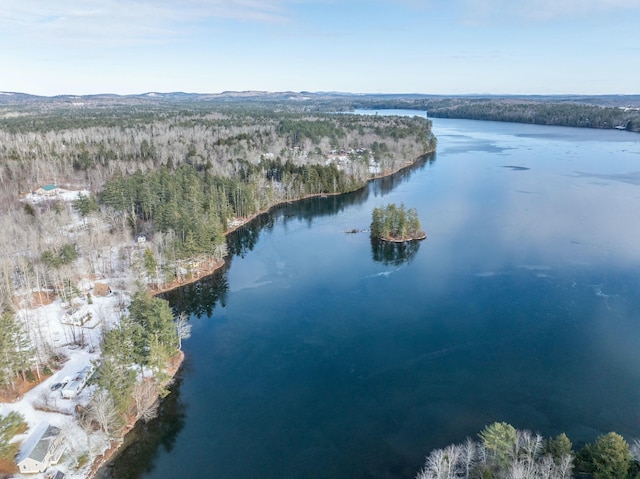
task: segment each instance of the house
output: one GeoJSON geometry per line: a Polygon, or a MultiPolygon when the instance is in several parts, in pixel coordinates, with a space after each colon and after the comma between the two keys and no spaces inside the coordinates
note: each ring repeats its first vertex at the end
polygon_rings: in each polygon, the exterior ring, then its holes
{"type": "Polygon", "coordinates": [[[106,296],[111,295],[112,291],[107,283],[100,283],[96,282],[95,284],[94,282],[94,296],[106,296]]]}
{"type": "Polygon", "coordinates": [[[43,196],[53,196],[57,195],[59,191],[58,187],[54,184],[50,184],[39,187],[35,192],[37,194],[43,196]]]}
{"type": "Polygon", "coordinates": [[[16,463],[21,473],[29,474],[42,473],[50,466],[58,463],[65,448],[60,429],[47,423],[41,423],[28,438],[24,445],[17,459],[16,463]]]}

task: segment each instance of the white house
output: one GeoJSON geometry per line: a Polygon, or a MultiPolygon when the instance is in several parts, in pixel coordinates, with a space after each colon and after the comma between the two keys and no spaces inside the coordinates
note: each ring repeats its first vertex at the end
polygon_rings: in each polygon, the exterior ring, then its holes
{"type": "Polygon", "coordinates": [[[59,428],[42,422],[29,437],[23,446],[20,453],[17,458],[16,463],[21,473],[29,474],[42,473],[49,467],[58,463],[65,449],[65,445],[59,428]]]}

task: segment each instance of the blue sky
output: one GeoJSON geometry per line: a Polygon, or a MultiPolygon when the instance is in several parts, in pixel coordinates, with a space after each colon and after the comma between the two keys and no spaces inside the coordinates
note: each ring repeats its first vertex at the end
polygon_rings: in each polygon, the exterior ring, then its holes
{"type": "Polygon", "coordinates": [[[313,0],[0,0],[0,91],[17,91],[44,95],[106,93],[122,94],[178,91],[212,93],[228,90],[307,91],[337,91],[361,93],[496,94],[640,94],[640,0],[313,0]]]}

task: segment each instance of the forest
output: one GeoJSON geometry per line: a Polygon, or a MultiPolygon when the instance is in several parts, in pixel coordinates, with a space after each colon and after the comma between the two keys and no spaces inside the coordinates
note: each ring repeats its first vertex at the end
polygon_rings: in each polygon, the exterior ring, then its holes
{"type": "MultiPolygon", "coordinates": [[[[297,104],[254,104],[250,102],[146,101],[85,97],[87,98],[0,103],[0,213],[3,227],[0,233],[0,290],[1,294],[0,357],[5,358],[0,373],[0,388],[12,388],[20,378],[37,377],[54,362],[56,351],[33,321],[15,315],[20,308],[35,308],[45,299],[59,298],[69,304],[80,294],[77,285],[83,276],[112,279],[115,289],[132,292],[138,279],[148,290],[190,276],[199,265],[219,262],[226,254],[225,232],[275,205],[314,195],[333,195],[362,188],[370,178],[401,169],[436,148],[436,140],[431,131],[431,122],[423,117],[389,117],[303,111],[297,104]],[[62,193],[45,196],[33,193],[44,185],[56,186],[56,191],[83,192],[72,201],[63,199],[62,193]],[[135,237],[147,240],[143,247],[135,247],[135,237]]],[[[116,330],[104,334],[102,350],[109,352],[110,335],[125,334],[116,330]]],[[[73,341],[83,342],[83,336],[74,334],[73,341]]],[[[146,351],[160,347],[147,342],[146,351]]]]}
{"type": "Polygon", "coordinates": [[[635,107],[619,106],[612,106],[608,104],[593,104],[597,97],[580,98],[528,97],[477,97],[464,96],[458,97],[410,98],[378,99],[373,100],[367,99],[359,100],[352,103],[352,108],[364,108],[381,109],[390,108],[415,109],[427,111],[430,118],[449,118],[496,121],[604,129],[617,129],[640,132],[640,109],[636,100],[635,107]]]}

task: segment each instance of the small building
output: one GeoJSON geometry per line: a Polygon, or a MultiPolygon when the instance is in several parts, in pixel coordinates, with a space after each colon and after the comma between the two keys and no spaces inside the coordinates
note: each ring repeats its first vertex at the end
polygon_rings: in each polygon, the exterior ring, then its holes
{"type": "Polygon", "coordinates": [[[100,283],[96,282],[95,284],[94,282],[94,296],[102,296],[102,297],[110,295],[113,292],[107,283],[100,283]]]}
{"type": "Polygon", "coordinates": [[[39,187],[35,192],[37,194],[43,196],[53,196],[57,195],[59,191],[58,187],[54,184],[50,184],[39,187]]]}
{"type": "Polygon", "coordinates": [[[142,244],[146,243],[147,239],[145,235],[138,235],[136,239],[136,240],[138,244],[142,244]]]}
{"type": "Polygon", "coordinates": [[[65,448],[60,428],[42,422],[34,431],[24,444],[20,454],[17,458],[16,463],[21,473],[28,474],[42,473],[49,467],[58,463],[65,448]]]}

